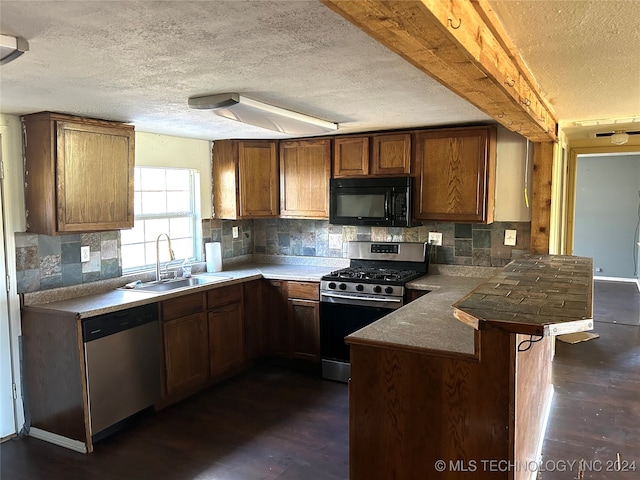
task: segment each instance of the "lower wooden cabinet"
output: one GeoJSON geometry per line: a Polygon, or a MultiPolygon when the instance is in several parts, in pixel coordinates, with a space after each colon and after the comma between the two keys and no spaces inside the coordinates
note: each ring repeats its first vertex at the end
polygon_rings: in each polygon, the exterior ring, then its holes
{"type": "Polygon", "coordinates": [[[287,313],[287,281],[264,280],[263,287],[264,323],[264,328],[266,339],[266,349],[268,354],[274,356],[288,356],[288,336],[287,313]]]}
{"type": "Polygon", "coordinates": [[[319,320],[319,302],[311,300],[288,299],[288,309],[290,341],[290,354],[292,358],[314,361],[320,361],[320,343],[319,320]]]}
{"type": "Polygon", "coordinates": [[[209,347],[207,337],[207,320],[204,313],[197,313],[163,322],[162,327],[164,347],[165,373],[166,390],[168,395],[172,395],[182,391],[194,389],[206,382],[209,376],[209,347]]]}
{"type": "Polygon", "coordinates": [[[210,370],[211,376],[215,377],[223,375],[233,370],[240,368],[244,362],[244,330],[243,309],[241,303],[233,303],[213,310],[208,312],[208,327],[210,370]]]}
{"type": "Polygon", "coordinates": [[[262,356],[266,352],[264,322],[265,310],[263,307],[263,280],[252,280],[243,284],[244,310],[244,349],[246,361],[250,362],[262,356]]]}
{"type": "Polygon", "coordinates": [[[244,343],[243,288],[241,283],[212,289],[202,293],[196,293],[179,297],[162,302],[161,309],[164,355],[165,395],[175,400],[190,394],[210,384],[217,379],[240,369],[245,362],[244,343]]]}
{"type": "Polygon", "coordinates": [[[289,355],[294,358],[316,362],[320,362],[319,301],[319,284],[315,282],[288,282],[288,307],[289,355]]]}

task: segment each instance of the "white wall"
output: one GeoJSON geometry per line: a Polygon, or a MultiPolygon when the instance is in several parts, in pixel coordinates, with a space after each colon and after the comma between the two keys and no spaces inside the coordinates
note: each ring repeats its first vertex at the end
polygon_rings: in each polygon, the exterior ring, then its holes
{"type": "Polygon", "coordinates": [[[201,217],[206,219],[211,217],[212,205],[211,158],[211,142],[204,140],[199,140],[140,132],[135,133],[135,166],[181,167],[198,170],[200,174],[201,217]]]}
{"type": "MultiPolygon", "coordinates": [[[[524,193],[525,181],[526,153],[526,139],[520,135],[510,131],[503,127],[499,126],[497,131],[496,164],[496,179],[495,210],[494,217],[495,221],[503,221],[526,222],[531,220],[531,209],[526,205],[524,193]]],[[[528,197],[530,203],[532,194],[531,183],[533,164],[532,144],[529,143],[530,150],[527,175],[528,197]]]]}
{"type": "Polygon", "coordinates": [[[9,319],[2,318],[0,321],[8,323],[10,338],[10,344],[13,361],[13,378],[17,388],[16,422],[19,430],[24,425],[24,414],[21,401],[22,395],[22,386],[20,380],[19,345],[19,337],[21,333],[19,298],[17,292],[15,246],[15,232],[23,232],[25,228],[25,212],[24,203],[22,145],[21,127],[19,117],[0,114],[0,134],[2,138],[2,155],[5,178],[3,183],[5,204],[4,218],[6,227],[4,240],[6,248],[7,272],[9,276],[9,288],[8,297],[9,319]]]}

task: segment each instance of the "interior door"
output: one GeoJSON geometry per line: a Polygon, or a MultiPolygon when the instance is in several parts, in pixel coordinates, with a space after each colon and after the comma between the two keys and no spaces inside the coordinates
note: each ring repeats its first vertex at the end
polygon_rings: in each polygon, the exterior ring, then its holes
{"type": "Polygon", "coordinates": [[[0,245],[0,403],[3,407],[0,411],[0,439],[16,433],[15,410],[14,406],[13,391],[12,360],[10,338],[10,325],[7,275],[5,227],[4,218],[4,204],[2,148],[2,138],[0,135],[0,236],[1,240],[0,245]]]}

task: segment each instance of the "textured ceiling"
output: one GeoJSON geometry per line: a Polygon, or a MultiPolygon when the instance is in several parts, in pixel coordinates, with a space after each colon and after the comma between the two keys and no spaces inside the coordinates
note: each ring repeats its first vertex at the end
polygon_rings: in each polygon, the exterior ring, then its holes
{"type": "MultiPolygon", "coordinates": [[[[22,36],[29,41],[30,51],[11,63],[0,67],[0,113],[19,114],[48,110],[135,123],[136,130],[205,139],[277,137],[275,133],[217,117],[211,112],[190,110],[186,104],[189,96],[235,91],[263,101],[339,123],[341,132],[349,132],[485,121],[488,117],[376,42],[316,0],[302,1],[12,1],[0,0],[0,28],[2,33],[22,36]]],[[[631,116],[640,114],[639,36],[640,2],[624,1],[490,1],[562,120],[631,116]],[[601,12],[616,11],[610,20],[601,12]]]]}
{"type": "Polygon", "coordinates": [[[580,132],[606,131],[608,122],[602,121],[595,127],[580,128],[574,125],[575,121],[635,118],[636,123],[618,122],[614,128],[640,130],[640,92],[640,1],[636,0],[524,0],[490,0],[490,4],[502,22],[539,84],[543,93],[552,105],[561,123],[567,126],[567,132],[574,136],[580,132]]]}
{"type": "Polygon", "coordinates": [[[19,114],[41,110],[60,111],[135,123],[137,130],[208,139],[236,137],[275,137],[274,133],[217,117],[211,112],[190,110],[186,104],[189,96],[236,91],[253,98],[338,123],[344,132],[488,120],[487,116],[428,77],[317,1],[214,1],[186,2],[114,1],[16,2],[1,0],[2,32],[10,30],[28,39],[31,51],[2,68],[1,112],[19,114]]]}

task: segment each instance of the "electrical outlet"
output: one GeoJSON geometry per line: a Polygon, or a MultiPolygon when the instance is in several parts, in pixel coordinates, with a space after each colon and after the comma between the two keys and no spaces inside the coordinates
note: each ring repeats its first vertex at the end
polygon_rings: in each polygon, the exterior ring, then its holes
{"type": "Polygon", "coordinates": [[[81,249],[81,263],[85,263],[90,261],[90,246],[82,246],[81,249]]]}
{"type": "Polygon", "coordinates": [[[235,239],[239,237],[239,227],[237,226],[233,226],[232,229],[232,237],[235,239]]]}
{"type": "Polygon", "coordinates": [[[507,230],[509,229],[505,230],[505,234],[504,245],[513,246],[517,245],[516,244],[516,230],[507,230]]]}
{"type": "Polygon", "coordinates": [[[429,232],[428,239],[428,243],[432,245],[441,246],[442,246],[442,233],[440,232],[429,232]]]}

